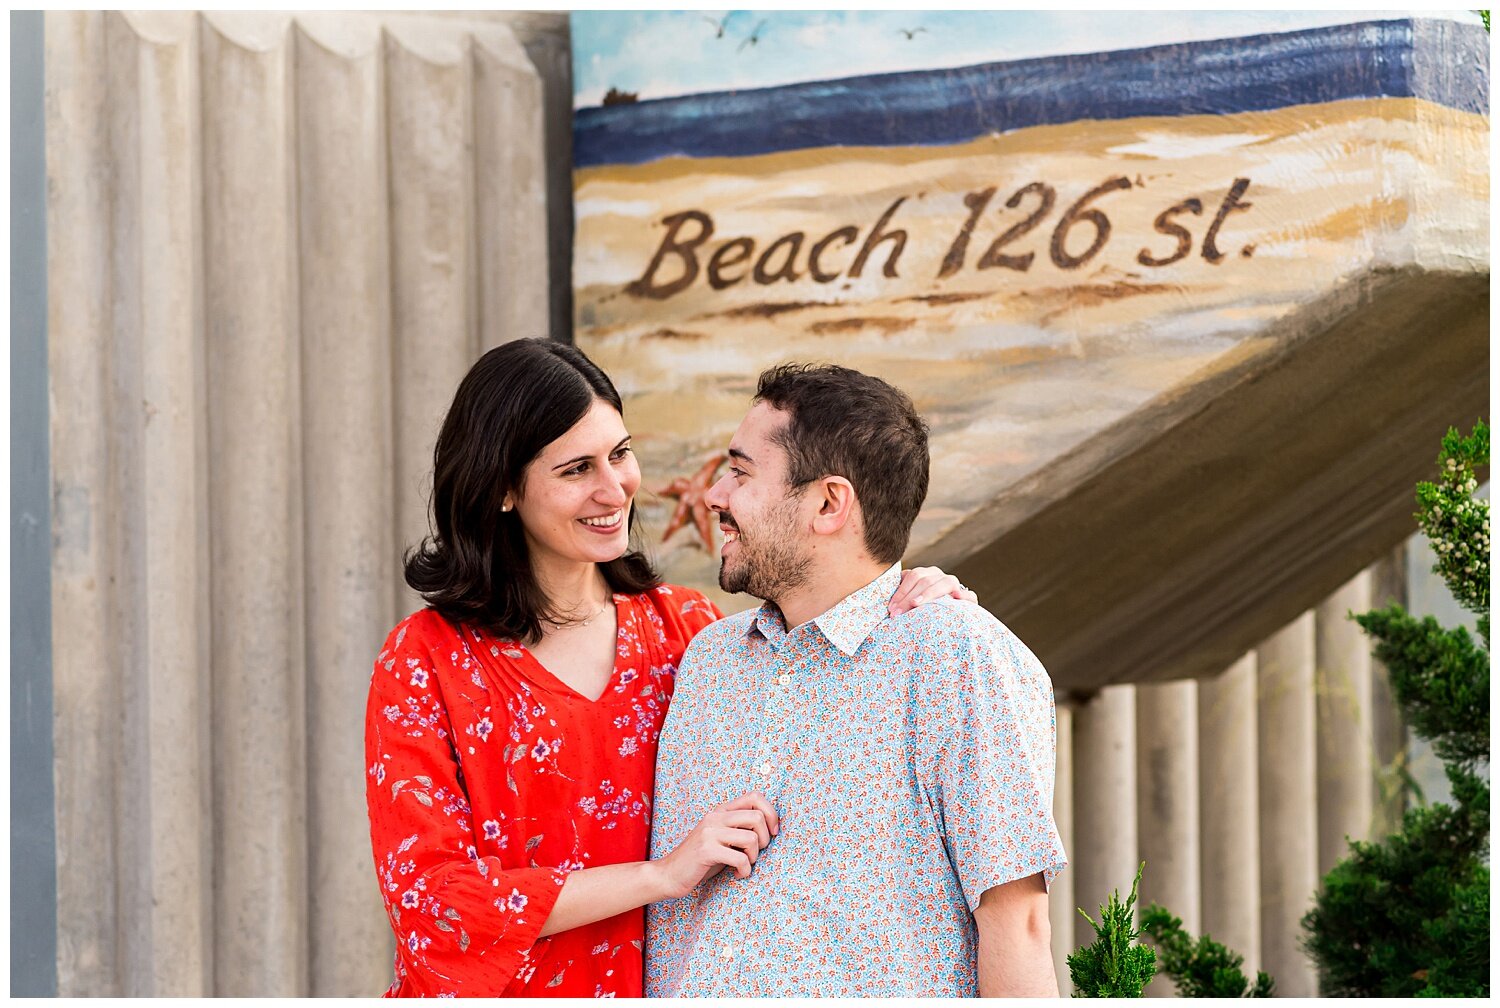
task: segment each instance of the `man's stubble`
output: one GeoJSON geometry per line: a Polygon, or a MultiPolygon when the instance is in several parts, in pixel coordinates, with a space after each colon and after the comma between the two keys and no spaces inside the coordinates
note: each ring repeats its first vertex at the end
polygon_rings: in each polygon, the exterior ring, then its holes
{"type": "Polygon", "coordinates": [[[789,497],[784,504],[771,511],[748,536],[728,512],[720,518],[740,531],[738,558],[733,568],[721,555],[719,582],[721,590],[732,593],[743,592],[774,603],[790,592],[806,584],[810,576],[812,558],[797,527],[797,500],[789,497]]]}

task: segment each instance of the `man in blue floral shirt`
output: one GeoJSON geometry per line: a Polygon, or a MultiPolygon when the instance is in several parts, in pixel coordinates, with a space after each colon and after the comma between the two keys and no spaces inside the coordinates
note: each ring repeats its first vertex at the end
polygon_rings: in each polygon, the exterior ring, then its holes
{"type": "Polygon", "coordinates": [[[780,832],[759,855],[748,878],[722,871],[687,896],[648,907],[646,992],[650,996],[1055,995],[1046,887],[1067,862],[1051,814],[1056,731],[1051,682],[1039,662],[1007,628],[977,606],[943,600],[892,618],[887,609],[928,479],[927,429],[906,396],[885,382],[844,368],[789,365],[762,374],[754,405],[731,440],[731,468],[706,497],[724,531],[719,584],[766,600],[761,608],[726,618],[700,632],[684,656],[658,754],[652,847],[668,851],[713,806],[752,787],[767,795],[780,816],[780,832]]]}

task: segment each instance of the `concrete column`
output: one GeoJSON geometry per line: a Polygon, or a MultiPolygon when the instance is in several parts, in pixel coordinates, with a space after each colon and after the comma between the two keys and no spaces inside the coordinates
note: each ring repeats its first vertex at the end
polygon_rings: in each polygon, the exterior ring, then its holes
{"type": "Polygon", "coordinates": [[[399,564],[389,490],[393,462],[386,150],[379,25],[368,21],[329,17],[304,19],[296,34],[298,243],[305,487],[308,687],[308,840],[310,993],[318,997],[377,993],[390,982],[392,937],[373,876],[363,785],[363,712],[375,649],[396,620],[393,584],[399,564]]]}
{"type": "MultiPolygon", "coordinates": [[[[1074,712],[1073,725],[1074,829],[1074,902],[1098,920],[1098,908],[1111,890],[1120,890],[1122,898],[1128,893],[1138,866],[1136,779],[1136,687],[1111,685],[1081,702],[1074,712]]],[[[1092,942],[1095,936],[1087,922],[1075,914],[1073,948],[1092,942]]]]}
{"type": "Polygon", "coordinates": [[[546,161],[541,79],[510,30],[500,27],[475,33],[473,47],[474,159],[486,169],[475,174],[478,269],[478,329],[481,350],[516,338],[549,335],[548,224],[546,161]]]}
{"type": "Polygon", "coordinates": [[[1363,840],[1370,836],[1373,811],[1374,750],[1372,724],[1371,643],[1350,616],[1370,610],[1371,575],[1366,570],[1349,581],[1315,608],[1317,738],[1318,873],[1319,879],[1348,854],[1348,839],[1363,840]]]}
{"type": "Polygon", "coordinates": [[[205,389],[200,280],[200,224],[196,18],[187,12],[105,16],[110,72],[110,140],[117,173],[113,211],[115,323],[111,347],[117,508],[124,525],[116,584],[120,594],[120,632],[112,642],[124,661],[123,723],[127,741],[120,769],[129,793],[146,799],[121,803],[122,901],[132,923],[121,931],[124,989],[135,996],[209,994],[212,975],[209,692],[203,671],[209,666],[205,389]]]}
{"type": "MultiPolygon", "coordinates": [[[[1155,901],[1182,919],[1186,928],[1196,934],[1200,929],[1199,896],[1200,887],[1197,683],[1189,681],[1136,686],[1137,827],[1139,859],[1145,862],[1138,905],[1143,909],[1155,901]]],[[[1147,986],[1148,997],[1174,997],[1174,984],[1161,974],[1147,986]]]]}
{"type": "MultiPolygon", "coordinates": [[[[439,25],[405,24],[387,27],[385,55],[390,171],[394,413],[400,419],[395,429],[395,541],[399,551],[417,543],[428,532],[427,503],[431,485],[433,447],[443,417],[459,382],[479,353],[475,267],[472,74],[467,40],[439,25]]],[[[421,600],[400,582],[398,608],[402,613],[421,606],[421,600]]]]}
{"type": "Polygon", "coordinates": [[[109,360],[113,322],[110,218],[114,198],[109,146],[109,63],[105,41],[105,16],[99,12],[51,11],[45,19],[48,336],[52,525],[52,637],[57,851],[58,993],[61,997],[122,995],[116,926],[120,847],[115,817],[122,782],[112,770],[122,762],[122,666],[110,644],[117,622],[114,610],[115,522],[108,444],[110,427],[109,360]]]}
{"type": "Polygon", "coordinates": [[[1244,957],[1247,969],[1252,973],[1261,963],[1260,864],[1258,824],[1257,707],[1257,656],[1248,653],[1219,676],[1198,682],[1199,778],[1201,860],[1200,929],[1244,957]]]}
{"type": "MultiPolygon", "coordinates": [[[[1389,674],[1384,665],[1372,657],[1370,666],[1371,726],[1374,752],[1371,835],[1376,838],[1384,838],[1398,829],[1405,810],[1404,787],[1401,771],[1405,769],[1408,756],[1406,730],[1391,690],[1389,674]]],[[[1407,567],[1404,543],[1370,568],[1370,609],[1383,608],[1393,603],[1407,604],[1407,567]]],[[[1369,637],[1363,635],[1367,647],[1374,646],[1369,637]]]]}
{"type": "Polygon", "coordinates": [[[1314,619],[1309,611],[1263,642],[1257,653],[1259,670],[1258,717],[1262,967],[1274,977],[1281,996],[1316,996],[1316,980],[1313,966],[1300,948],[1300,919],[1309,907],[1318,882],[1317,855],[1316,744],[1314,682],[1314,619]]]}
{"type": "Polygon", "coordinates": [[[1056,740],[1056,768],[1053,801],[1053,814],[1070,866],[1056,877],[1049,892],[1049,911],[1052,955],[1061,996],[1068,997],[1073,989],[1066,959],[1074,950],[1074,922],[1079,920],[1074,899],[1076,867],[1073,814],[1073,702],[1060,695],[1055,704],[1057,733],[1056,740]]]}
{"type": "Polygon", "coordinates": [[[305,683],[302,510],[295,190],[289,18],[278,15],[205,15],[202,30],[205,291],[210,401],[210,497],[214,511],[212,546],[214,761],[217,836],[216,893],[216,993],[249,996],[295,995],[307,990],[307,925],[305,683]]]}

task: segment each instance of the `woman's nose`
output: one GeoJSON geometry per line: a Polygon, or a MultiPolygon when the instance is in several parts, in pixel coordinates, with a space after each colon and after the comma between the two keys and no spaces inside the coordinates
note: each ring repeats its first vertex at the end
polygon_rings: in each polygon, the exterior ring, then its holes
{"type": "Polygon", "coordinates": [[[602,503],[610,505],[621,506],[626,502],[627,498],[621,478],[613,469],[603,469],[600,487],[596,491],[595,497],[602,503]]]}

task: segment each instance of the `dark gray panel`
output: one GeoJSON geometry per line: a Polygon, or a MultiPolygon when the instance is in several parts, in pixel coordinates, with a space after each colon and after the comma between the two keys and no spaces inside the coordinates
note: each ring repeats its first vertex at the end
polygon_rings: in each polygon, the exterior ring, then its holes
{"type": "Polygon", "coordinates": [[[11,13],[11,833],[11,996],[57,996],[56,951],[56,860],[53,768],[47,354],[46,235],[46,191],[43,95],[44,14],[38,11],[11,13]]]}

